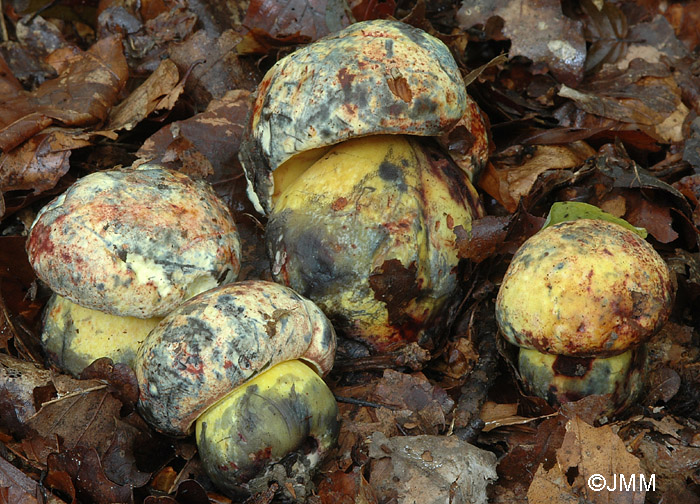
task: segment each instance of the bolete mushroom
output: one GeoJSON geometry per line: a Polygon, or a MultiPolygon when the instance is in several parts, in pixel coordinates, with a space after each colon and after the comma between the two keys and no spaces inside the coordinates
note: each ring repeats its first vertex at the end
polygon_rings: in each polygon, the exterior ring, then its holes
{"type": "Polygon", "coordinates": [[[372,351],[385,352],[416,341],[429,347],[435,334],[443,332],[449,301],[457,298],[459,261],[456,244],[456,232],[470,233],[472,220],[484,214],[481,202],[465,171],[461,170],[438,147],[434,140],[422,142],[415,138],[443,136],[465,116],[475,124],[471,145],[466,149],[475,165],[485,163],[487,140],[484,125],[467,93],[456,63],[445,44],[421,30],[396,21],[377,20],[358,23],[296,51],[274,64],[259,86],[241,149],[241,159],[249,184],[249,197],[270,217],[265,235],[274,278],[318,303],[342,334],[365,343],[372,351]]]}
{"type": "Polygon", "coordinates": [[[643,346],[665,323],[672,309],[673,287],[667,265],[652,246],[633,231],[616,223],[604,220],[584,218],[562,222],[542,229],[523,244],[512,259],[499,290],[496,302],[496,318],[502,335],[509,342],[520,347],[519,364],[521,377],[530,391],[555,402],[575,400],[590,394],[611,394],[611,411],[629,404],[640,391],[645,352],[643,346]]]}
{"type": "MultiPolygon", "coordinates": [[[[338,434],[337,406],[333,395],[320,377],[328,372],[333,364],[336,344],[335,333],[328,319],[318,307],[292,290],[277,283],[257,280],[228,284],[195,296],[171,312],[150,334],[139,350],[135,367],[140,390],[139,409],[145,419],[159,431],[174,436],[189,435],[196,421],[196,437],[203,465],[207,473],[219,488],[232,496],[244,493],[254,481],[263,478],[282,458],[296,457],[299,472],[314,468],[334,443],[338,434]]],[[[292,467],[290,478],[297,476],[292,467]]]]}
{"type": "Polygon", "coordinates": [[[118,169],[96,172],[82,178],[41,210],[31,228],[27,242],[28,258],[38,277],[58,295],[47,308],[42,340],[50,359],[75,375],[97,357],[107,356],[129,364],[137,346],[156,321],[188,298],[202,291],[236,278],[240,267],[240,244],[235,224],[229,211],[204,181],[196,181],[181,173],[152,165],[143,165],[137,169],[118,169]]]}

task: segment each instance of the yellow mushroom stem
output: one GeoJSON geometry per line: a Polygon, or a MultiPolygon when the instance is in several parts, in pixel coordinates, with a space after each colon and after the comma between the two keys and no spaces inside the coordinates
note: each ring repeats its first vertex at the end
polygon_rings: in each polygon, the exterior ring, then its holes
{"type": "Polygon", "coordinates": [[[309,366],[298,360],[293,360],[277,364],[236,389],[216,403],[197,419],[195,430],[197,445],[205,471],[217,486],[229,494],[236,494],[237,489],[252,478],[263,475],[265,470],[291,453],[296,453],[300,461],[308,468],[313,468],[336,441],[338,433],[337,406],[334,396],[320,376],[309,366]]]}
{"type": "Polygon", "coordinates": [[[160,321],[161,317],[143,319],[134,317],[114,315],[83,307],[61,296],[54,294],[47,305],[44,317],[44,325],[41,337],[42,345],[50,360],[59,367],[77,376],[81,371],[95,360],[102,357],[109,357],[116,363],[123,363],[132,367],[138,347],[146,338],[149,333],[160,321]]]}
{"type": "Polygon", "coordinates": [[[610,412],[631,404],[638,396],[641,391],[645,368],[646,352],[643,346],[611,357],[573,357],[542,353],[536,350],[520,348],[518,360],[518,366],[521,377],[527,389],[533,394],[556,404],[577,400],[590,395],[610,395],[610,412]]]}

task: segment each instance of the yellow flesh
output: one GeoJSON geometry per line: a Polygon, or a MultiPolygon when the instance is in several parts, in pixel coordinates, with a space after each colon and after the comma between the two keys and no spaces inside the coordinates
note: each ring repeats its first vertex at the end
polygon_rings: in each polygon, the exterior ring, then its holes
{"type": "Polygon", "coordinates": [[[227,488],[260,473],[263,465],[276,462],[287,454],[300,450],[313,467],[334,443],[337,435],[337,406],[333,395],[319,375],[299,360],[291,360],[276,365],[242,385],[211,407],[197,419],[195,430],[197,445],[206,471],[218,486],[227,488]],[[304,451],[304,443],[311,437],[315,441],[304,451]]]}
{"type": "Polygon", "coordinates": [[[268,241],[274,255],[273,274],[280,275],[279,279],[315,301],[330,316],[338,315],[351,322],[355,328],[350,330],[360,339],[371,339],[377,347],[390,347],[400,343],[397,327],[391,327],[390,315],[381,294],[372,288],[369,278],[382,272],[387,261],[398,261],[405,271],[410,271],[407,300],[400,308],[416,340],[420,327],[456,288],[456,267],[458,263],[454,227],[461,225],[467,233],[471,230],[471,210],[464,201],[453,198],[450,185],[469,182],[454,179],[431,165],[425,154],[412,139],[398,135],[383,135],[354,139],[334,146],[288,185],[277,201],[268,226],[268,241]],[[318,242],[324,249],[312,246],[310,252],[332,262],[333,274],[318,272],[318,260],[299,250],[312,241],[318,242]],[[323,292],[308,289],[301,282],[304,278],[317,285],[322,285],[323,292]]]}
{"type": "Polygon", "coordinates": [[[76,376],[89,364],[100,357],[109,357],[116,363],[122,363],[132,366],[136,351],[148,334],[160,321],[159,317],[143,319],[113,315],[83,307],[57,295],[49,306],[42,335],[42,344],[47,351],[56,356],[57,364],[76,376]]]}

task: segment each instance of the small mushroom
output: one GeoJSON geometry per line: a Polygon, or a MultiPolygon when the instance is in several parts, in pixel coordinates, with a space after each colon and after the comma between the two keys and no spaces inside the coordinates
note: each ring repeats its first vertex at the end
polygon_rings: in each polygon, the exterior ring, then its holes
{"type": "MultiPolygon", "coordinates": [[[[183,174],[152,165],[144,165],[136,169],[118,169],[96,172],[82,178],[41,210],[32,226],[27,242],[28,258],[38,277],[61,297],[51,303],[45,316],[46,326],[42,338],[49,355],[56,358],[56,363],[76,375],[85,363],[108,354],[117,334],[124,344],[131,337],[130,346],[136,346],[148,324],[134,322],[131,318],[147,319],[160,318],[188,298],[202,291],[236,278],[239,270],[240,244],[235,224],[228,210],[206,182],[193,180],[183,174]]],[[[130,351],[125,350],[111,355],[129,362],[130,351]]]]}
{"type": "Polygon", "coordinates": [[[444,332],[448,309],[457,298],[459,261],[456,244],[457,233],[470,234],[472,219],[485,215],[479,197],[469,178],[486,159],[488,142],[484,122],[476,106],[468,97],[459,69],[448,48],[442,42],[419,29],[396,21],[376,20],[357,23],[288,55],[273,66],[260,83],[239,155],[249,183],[249,198],[269,216],[266,238],[274,278],[318,303],[341,334],[364,343],[371,352],[386,352],[416,341],[428,348],[438,346],[433,337],[444,332]],[[437,137],[443,145],[459,144],[459,168],[438,146],[437,137]],[[458,124],[459,131],[450,137],[450,130],[458,124]]]}
{"type": "Polygon", "coordinates": [[[496,318],[502,335],[509,342],[520,347],[520,375],[533,393],[557,402],[578,398],[587,394],[612,394],[612,409],[629,404],[640,390],[645,352],[641,348],[665,323],[672,309],[673,287],[667,266],[653,247],[633,231],[616,223],[604,220],[584,218],[560,223],[544,228],[526,241],[516,253],[504,277],[496,300],[496,318]]]}
{"type": "Polygon", "coordinates": [[[247,281],[225,285],[195,296],[170,313],[150,334],[138,352],[135,368],[140,390],[139,409],[145,419],[161,432],[174,436],[188,436],[196,422],[197,441],[205,470],[220,489],[234,496],[245,491],[253,478],[261,477],[283,458],[294,455],[306,470],[312,469],[328,451],[338,437],[337,408],[333,395],[320,377],[329,371],[333,364],[336,342],[333,327],[318,307],[292,290],[276,283],[263,281],[247,281]]]}

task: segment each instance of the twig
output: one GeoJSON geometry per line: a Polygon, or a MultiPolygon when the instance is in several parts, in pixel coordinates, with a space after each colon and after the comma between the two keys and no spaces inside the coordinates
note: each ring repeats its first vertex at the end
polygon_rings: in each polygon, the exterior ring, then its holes
{"type": "Polygon", "coordinates": [[[82,390],[69,393],[60,397],[42,403],[41,407],[54,403],[77,396],[83,395],[87,393],[107,388],[107,384],[102,384],[104,385],[100,385],[82,390]]]}
{"type": "Polygon", "coordinates": [[[397,410],[396,407],[385,404],[378,403],[359,399],[348,397],[335,395],[336,401],[351,404],[376,408],[386,408],[393,411],[397,410]]]}

